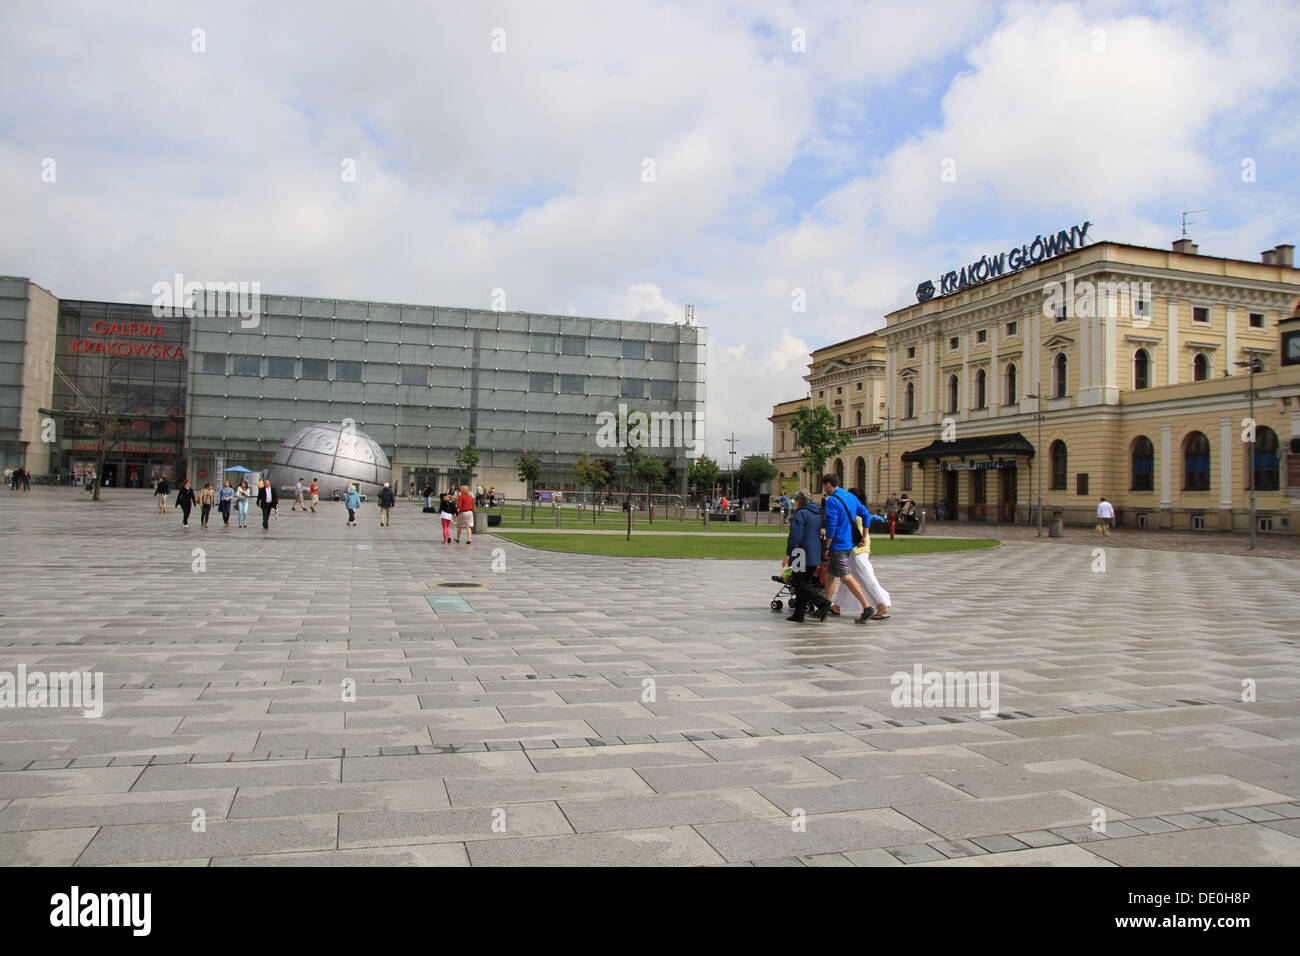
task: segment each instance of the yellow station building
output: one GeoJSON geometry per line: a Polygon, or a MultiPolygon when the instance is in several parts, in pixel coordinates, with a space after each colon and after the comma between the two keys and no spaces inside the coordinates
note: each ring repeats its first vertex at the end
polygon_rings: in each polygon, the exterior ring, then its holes
{"type": "Polygon", "coordinates": [[[799,406],[822,405],[836,415],[848,446],[827,465],[875,506],[893,492],[909,492],[932,518],[943,508],[958,520],[1033,522],[1040,489],[1045,518],[1060,516],[1066,523],[1092,524],[1101,496],[1114,503],[1120,524],[1139,527],[1249,531],[1251,483],[1256,493],[1257,531],[1300,533],[1300,317],[1300,278],[1290,244],[1266,251],[1258,262],[1205,256],[1186,238],[1166,250],[1102,241],[1084,244],[1088,224],[996,254],[918,286],[918,302],[888,314],[880,330],[816,350],[809,356],[809,396],[773,406],[773,463],[780,472],[774,491],[809,483],[789,423],[799,406]],[[1249,364],[1256,362],[1252,452],[1249,364]]]}

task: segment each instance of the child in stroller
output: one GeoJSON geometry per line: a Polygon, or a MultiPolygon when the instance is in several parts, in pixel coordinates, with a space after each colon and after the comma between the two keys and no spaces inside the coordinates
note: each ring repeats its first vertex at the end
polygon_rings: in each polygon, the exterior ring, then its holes
{"type": "MultiPolygon", "coordinates": [[[[781,586],[773,597],[770,603],[771,611],[780,612],[784,606],[782,598],[789,598],[791,610],[797,613],[801,610],[798,604],[796,591],[791,582],[793,568],[787,567],[779,574],[770,576],[772,580],[781,586]]],[[[819,565],[813,572],[810,587],[815,598],[819,600],[824,597],[824,565],[819,565]]]]}

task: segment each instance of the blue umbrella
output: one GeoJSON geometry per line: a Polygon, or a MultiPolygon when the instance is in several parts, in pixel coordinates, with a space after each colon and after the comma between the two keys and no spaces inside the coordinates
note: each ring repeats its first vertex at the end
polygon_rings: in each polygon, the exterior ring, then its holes
{"type": "Polygon", "coordinates": [[[233,472],[250,474],[254,473],[250,470],[242,466],[234,466],[224,470],[227,472],[233,472]]]}

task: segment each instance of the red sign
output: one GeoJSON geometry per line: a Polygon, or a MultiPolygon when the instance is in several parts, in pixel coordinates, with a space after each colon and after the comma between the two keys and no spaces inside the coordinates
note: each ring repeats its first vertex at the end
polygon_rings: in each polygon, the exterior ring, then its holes
{"type": "Polygon", "coordinates": [[[199,468],[197,472],[197,476],[199,479],[203,479],[207,477],[207,470],[204,468],[199,468]]]}
{"type": "MultiPolygon", "coordinates": [[[[182,346],[158,342],[133,342],[118,340],[109,341],[80,338],[72,341],[72,353],[78,354],[114,355],[124,357],[179,359],[185,358],[182,346]]],[[[145,338],[152,339],[165,338],[166,334],[163,325],[135,322],[120,323],[98,320],[92,323],[92,333],[102,336],[123,336],[129,338],[145,338]]]]}

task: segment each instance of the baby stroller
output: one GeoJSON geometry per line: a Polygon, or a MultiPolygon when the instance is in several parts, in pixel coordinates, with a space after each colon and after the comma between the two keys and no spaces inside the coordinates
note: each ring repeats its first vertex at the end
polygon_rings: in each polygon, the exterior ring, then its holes
{"type": "MultiPolygon", "coordinates": [[[[781,586],[770,602],[770,607],[773,612],[780,612],[784,606],[783,598],[794,598],[794,589],[787,579],[780,574],[770,576],[772,580],[781,586]]],[[[824,596],[824,565],[819,565],[813,573],[811,585],[813,594],[819,598],[824,596]]]]}

